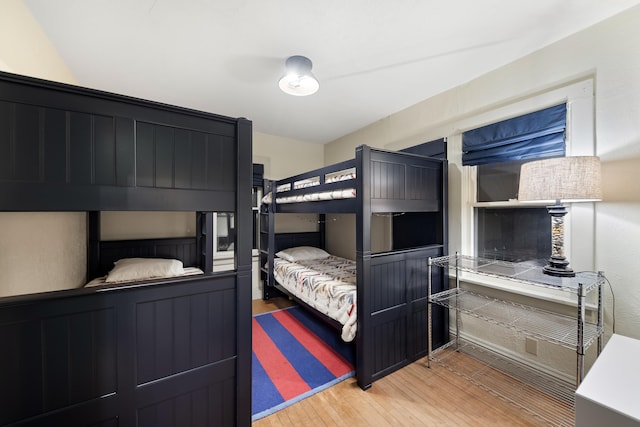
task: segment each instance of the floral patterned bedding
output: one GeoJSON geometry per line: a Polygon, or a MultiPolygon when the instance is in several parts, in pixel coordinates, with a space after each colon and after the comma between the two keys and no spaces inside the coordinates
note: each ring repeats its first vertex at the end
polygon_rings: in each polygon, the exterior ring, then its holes
{"type": "Polygon", "coordinates": [[[356,306],[356,262],[336,256],[330,256],[323,259],[306,261],[290,262],[280,258],[274,258],[274,276],[277,281],[292,294],[320,312],[337,321],[343,325],[341,336],[344,341],[349,342],[355,338],[357,321],[356,306]]]}

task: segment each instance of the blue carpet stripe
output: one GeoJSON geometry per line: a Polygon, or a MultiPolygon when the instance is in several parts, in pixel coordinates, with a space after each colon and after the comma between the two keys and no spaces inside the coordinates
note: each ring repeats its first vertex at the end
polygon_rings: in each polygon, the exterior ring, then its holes
{"type": "Polygon", "coordinates": [[[337,352],[346,360],[353,365],[355,360],[355,348],[354,343],[347,343],[342,340],[340,336],[340,332],[324,323],[306,310],[297,307],[295,307],[288,312],[308,329],[315,334],[337,352]]]}
{"type": "Polygon", "coordinates": [[[314,356],[276,319],[272,316],[265,316],[256,320],[265,330],[269,331],[269,335],[272,340],[298,373],[312,389],[331,380],[335,379],[335,376],[325,368],[323,364],[314,356]]]}
{"type": "Polygon", "coordinates": [[[261,397],[259,399],[255,398],[252,399],[252,414],[256,414],[285,402],[284,400],[266,373],[264,369],[254,354],[253,353],[252,358],[253,367],[252,370],[252,395],[261,397]]]}

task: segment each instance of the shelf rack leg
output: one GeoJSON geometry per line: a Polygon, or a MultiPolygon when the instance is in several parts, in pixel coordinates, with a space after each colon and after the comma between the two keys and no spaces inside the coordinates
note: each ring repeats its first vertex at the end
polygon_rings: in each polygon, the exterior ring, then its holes
{"type": "Polygon", "coordinates": [[[604,280],[604,272],[600,271],[598,273],[599,282],[598,287],[598,314],[597,325],[598,329],[597,348],[597,353],[599,356],[602,350],[604,330],[603,327],[604,318],[603,317],[603,301],[602,288],[604,280]]]}
{"type": "Polygon", "coordinates": [[[455,266],[456,288],[455,308],[456,316],[456,336],[455,341],[456,339],[455,345],[456,351],[459,350],[460,323],[461,322],[460,318],[459,299],[460,288],[459,269],[459,254],[460,253],[456,252],[455,257],[455,266]]]}
{"type": "Polygon", "coordinates": [[[578,327],[577,334],[577,345],[576,349],[577,355],[576,387],[580,385],[584,375],[584,333],[585,311],[585,302],[584,285],[580,282],[578,285],[578,304],[577,323],[578,327]]]}
{"type": "Polygon", "coordinates": [[[427,272],[428,276],[427,281],[428,287],[427,292],[427,332],[428,336],[427,361],[427,367],[430,368],[431,366],[432,340],[432,304],[431,300],[432,288],[432,259],[430,256],[428,259],[428,270],[427,272]]]}

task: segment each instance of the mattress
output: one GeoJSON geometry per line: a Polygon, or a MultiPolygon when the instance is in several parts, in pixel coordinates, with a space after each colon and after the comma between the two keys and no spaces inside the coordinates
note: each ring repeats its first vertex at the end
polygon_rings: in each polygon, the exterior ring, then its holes
{"type": "MultiPolygon", "coordinates": [[[[288,196],[276,197],[276,201],[278,204],[299,203],[318,201],[337,200],[355,198],[356,196],[356,188],[345,189],[320,192],[314,192],[301,195],[288,196]]],[[[263,203],[268,204],[272,203],[272,194],[268,193],[262,200],[263,203]]]]}
{"type": "Polygon", "coordinates": [[[279,258],[274,258],[274,279],[290,293],[321,313],[342,324],[341,338],[347,343],[355,339],[357,324],[356,297],[356,265],[354,261],[332,255],[324,259],[292,262],[279,258]]]}
{"type": "Polygon", "coordinates": [[[152,281],[168,279],[174,279],[187,276],[201,275],[205,273],[200,269],[196,267],[185,267],[183,274],[177,276],[157,277],[149,278],[145,280],[138,280],[126,281],[111,283],[107,283],[106,280],[107,276],[103,276],[92,280],[85,285],[85,287],[90,287],[104,285],[114,285],[126,283],[142,283],[152,281]]]}
{"type": "MultiPolygon", "coordinates": [[[[279,185],[276,190],[276,202],[280,204],[293,203],[347,199],[356,198],[356,189],[352,188],[308,193],[290,196],[282,196],[277,195],[279,193],[291,191],[293,186],[293,190],[308,188],[320,185],[320,177],[313,177],[294,182],[292,187],[291,183],[279,185]]],[[[356,176],[355,168],[349,169],[328,174],[325,177],[324,183],[329,184],[344,181],[355,180],[356,176]]],[[[266,204],[272,204],[273,196],[270,191],[263,197],[262,202],[266,204]]]]}

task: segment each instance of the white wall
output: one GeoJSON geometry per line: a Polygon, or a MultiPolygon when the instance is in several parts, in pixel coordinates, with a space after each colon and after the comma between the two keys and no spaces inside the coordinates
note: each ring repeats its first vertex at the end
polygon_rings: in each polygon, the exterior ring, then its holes
{"type": "MultiPolygon", "coordinates": [[[[460,183],[465,173],[460,163],[459,141],[463,123],[468,123],[490,112],[538,96],[542,96],[580,81],[592,81],[594,89],[593,111],[595,118],[592,128],[577,132],[595,136],[595,140],[581,142],[600,156],[603,163],[604,200],[591,209],[591,214],[584,215],[579,208],[574,208],[571,235],[567,243],[580,258],[569,260],[583,268],[604,271],[615,294],[615,325],[617,333],[640,339],[640,203],[640,182],[637,177],[640,161],[640,8],[635,7],[621,14],[463,85],[433,97],[326,145],[325,161],[336,162],[351,157],[354,148],[360,144],[393,149],[399,149],[442,137],[448,137],[450,168],[450,253],[460,249],[467,231],[462,216],[465,195],[460,183]],[[587,265],[583,264],[582,256],[588,258],[587,265]],[[583,241],[585,235],[590,236],[587,242],[583,241]]],[[[607,286],[605,290],[605,308],[606,336],[611,334],[614,321],[612,295],[607,286]]],[[[571,369],[559,365],[560,370],[571,369]]]]}
{"type": "Polygon", "coordinates": [[[3,0],[0,6],[0,70],[40,78],[71,84],[76,84],[77,80],[43,32],[21,0],[3,0]]]}
{"type": "MultiPolygon", "coordinates": [[[[264,177],[268,179],[277,180],[319,168],[324,167],[324,145],[298,140],[279,137],[257,132],[253,132],[253,163],[264,163],[264,177]]],[[[295,232],[316,230],[318,226],[316,215],[302,214],[285,214],[277,216],[275,227],[277,232],[295,232]]]]}
{"type": "Polygon", "coordinates": [[[0,285],[0,297],[12,295],[80,287],[85,283],[86,265],[86,228],[85,213],[44,213],[2,212],[0,216],[0,285]]]}
{"type": "Polygon", "coordinates": [[[284,178],[324,166],[324,147],[320,144],[312,143],[294,139],[279,137],[254,131],[253,136],[253,163],[261,163],[265,164],[264,177],[275,180],[284,178]]]}

